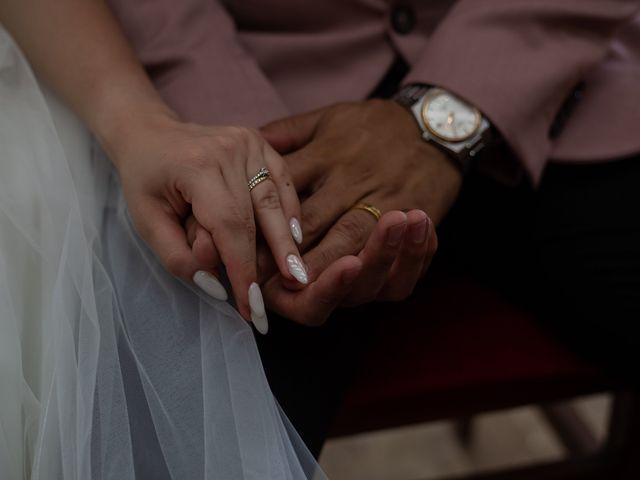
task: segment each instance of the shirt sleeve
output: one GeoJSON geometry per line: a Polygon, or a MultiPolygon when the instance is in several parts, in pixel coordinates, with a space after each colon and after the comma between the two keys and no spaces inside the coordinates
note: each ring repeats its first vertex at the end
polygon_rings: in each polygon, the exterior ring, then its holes
{"type": "Polygon", "coordinates": [[[446,88],[479,108],[491,121],[511,148],[534,183],[539,182],[551,149],[550,129],[560,108],[573,89],[605,55],[618,27],[631,20],[640,9],[639,0],[459,0],[433,33],[426,47],[406,78],[405,83],[426,83],[446,88]]]}
{"type": "Polygon", "coordinates": [[[144,66],[164,99],[184,120],[212,124],[230,124],[257,127],[274,119],[286,116],[287,108],[256,62],[246,51],[238,40],[234,21],[220,2],[213,0],[159,0],[151,1],[109,0],[111,7],[144,66]]]}

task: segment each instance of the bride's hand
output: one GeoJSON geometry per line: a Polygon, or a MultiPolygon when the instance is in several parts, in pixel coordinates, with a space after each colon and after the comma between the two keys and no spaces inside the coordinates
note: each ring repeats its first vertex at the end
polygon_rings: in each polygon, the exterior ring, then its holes
{"type": "Polygon", "coordinates": [[[135,225],[139,233],[169,272],[190,282],[196,273],[204,269],[213,270],[220,261],[225,265],[234,293],[238,310],[245,319],[264,315],[261,296],[256,280],[256,221],[284,278],[306,283],[306,274],[290,229],[291,221],[300,217],[300,207],[298,198],[284,161],[262,138],[257,131],[236,127],[203,126],[183,123],[168,116],[156,115],[136,123],[136,128],[123,134],[116,144],[107,149],[120,174],[124,193],[135,225]],[[183,221],[191,212],[202,228],[198,234],[203,242],[213,242],[204,249],[210,253],[204,258],[194,255],[184,230],[183,221]],[[262,182],[250,191],[247,182],[264,166],[271,172],[271,179],[262,182]]]}

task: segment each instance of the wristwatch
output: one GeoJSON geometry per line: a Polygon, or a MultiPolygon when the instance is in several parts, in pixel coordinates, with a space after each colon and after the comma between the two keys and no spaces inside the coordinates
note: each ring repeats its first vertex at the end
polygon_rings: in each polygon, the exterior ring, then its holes
{"type": "Polygon", "coordinates": [[[484,117],[478,109],[470,105],[458,97],[442,88],[425,85],[415,84],[403,88],[392,98],[396,101],[410,110],[417,122],[422,133],[422,138],[427,142],[434,145],[453,159],[464,173],[468,172],[474,157],[489,144],[492,136],[492,130],[490,122],[484,117]]]}

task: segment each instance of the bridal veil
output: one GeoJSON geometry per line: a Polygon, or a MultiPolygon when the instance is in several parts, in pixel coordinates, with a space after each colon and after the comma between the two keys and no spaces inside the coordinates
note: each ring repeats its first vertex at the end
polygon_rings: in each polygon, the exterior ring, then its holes
{"type": "Polygon", "coordinates": [[[39,85],[21,54],[5,31],[0,29],[0,479],[5,480],[210,479],[223,480],[319,479],[325,477],[276,404],[267,383],[250,326],[227,304],[210,299],[165,272],[134,231],[114,171],[81,123],[52,95],[39,85]]]}

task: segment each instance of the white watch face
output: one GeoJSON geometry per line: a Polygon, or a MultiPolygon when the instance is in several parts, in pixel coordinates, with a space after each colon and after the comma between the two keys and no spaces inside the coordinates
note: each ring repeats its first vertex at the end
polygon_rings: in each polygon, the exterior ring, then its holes
{"type": "Polygon", "coordinates": [[[481,119],[479,111],[453,95],[443,91],[439,91],[431,96],[427,97],[423,105],[422,113],[423,121],[430,133],[446,141],[453,142],[459,142],[467,139],[476,133],[480,125],[481,119]]]}

